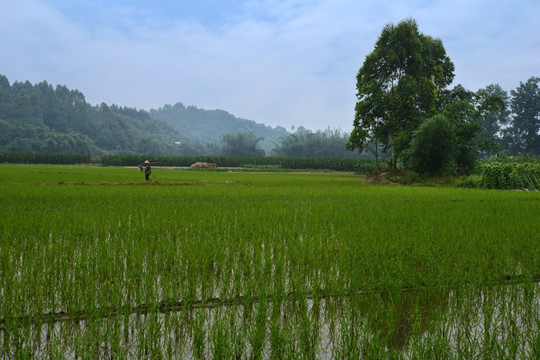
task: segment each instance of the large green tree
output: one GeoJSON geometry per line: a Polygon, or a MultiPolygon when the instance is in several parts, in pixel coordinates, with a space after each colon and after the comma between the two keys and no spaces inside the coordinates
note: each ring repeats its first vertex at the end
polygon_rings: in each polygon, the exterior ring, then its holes
{"type": "Polygon", "coordinates": [[[511,103],[511,108],[513,115],[511,119],[509,128],[505,132],[505,139],[510,153],[518,155],[521,154],[540,154],[540,77],[532,77],[524,83],[520,83],[519,87],[515,90],[510,91],[512,96],[511,103]]]}
{"type": "Polygon", "coordinates": [[[486,149],[483,154],[484,157],[488,157],[494,154],[499,153],[502,149],[502,142],[501,138],[503,128],[508,125],[510,120],[509,99],[507,92],[501,88],[499,84],[492,84],[483,89],[480,89],[476,92],[475,97],[481,105],[478,108],[480,115],[480,124],[482,128],[480,135],[480,139],[486,149]]]}
{"type": "Polygon", "coordinates": [[[436,114],[440,108],[440,94],[454,79],[454,66],[447,55],[441,40],[420,33],[416,20],[407,19],[395,25],[390,23],[384,27],[375,45],[374,49],[366,58],[357,75],[357,99],[353,127],[348,144],[349,149],[362,151],[369,143],[378,142],[388,149],[392,149],[395,159],[401,158],[406,162],[405,152],[409,147],[414,132],[424,120],[436,114]]]}

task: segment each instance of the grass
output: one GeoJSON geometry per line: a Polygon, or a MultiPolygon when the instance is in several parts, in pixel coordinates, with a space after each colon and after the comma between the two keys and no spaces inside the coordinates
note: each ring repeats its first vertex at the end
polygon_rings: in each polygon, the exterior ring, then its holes
{"type": "Polygon", "coordinates": [[[322,358],[414,358],[487,356],[491,358],[526,357],[539,352],[540,198],[539,193],[432,187],[363,186],[361,177],[340,173],[238,173],[153,169],[157,186],[147,186],[141,173],[132,168],[0,165],[0,199],[3,205],[0,230],[0,353],[6,358],[32,354],[37,357],[188,358],[322,358]]]}

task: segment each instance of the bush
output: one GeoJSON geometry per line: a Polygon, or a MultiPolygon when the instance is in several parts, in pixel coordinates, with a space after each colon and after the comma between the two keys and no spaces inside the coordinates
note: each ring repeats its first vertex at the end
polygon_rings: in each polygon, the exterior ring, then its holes
{"type": "Polygon", "coordinates": [[[456,173],[456,142],[451,123],[444,115],[438,114],[424,121],[415,132],[408,152],[410,168],[419,173],[425,173],[431,175],[452,174],[456,173]]]}
{"type": "Polygon", "coordinates": [[[88,154],[62,154],[40,153],[26,152],[28,153],[14,152],[2,152],[0,155],[0,163],[36,164],[88,164],[91,160],[91,156],[88,154]]]}
{"type": "Polygon", "coordinates": [[[506,158],[504,159],[496,159],[488,161],[482,165],[482,181],[483,187],[490,189],[519,189],[540,190],[540,162],[533,159],[529,159],[530,162],[523,162],[523,158],[511,159],[506,158]]]}
{"type": "Polygon", "coordinates": [[[482,176],[478,175],[471,175],[467,176],[462,176],[459,180],[456,185],[459,187],[470,188],[478,188],[482,187],[482,176]]]}

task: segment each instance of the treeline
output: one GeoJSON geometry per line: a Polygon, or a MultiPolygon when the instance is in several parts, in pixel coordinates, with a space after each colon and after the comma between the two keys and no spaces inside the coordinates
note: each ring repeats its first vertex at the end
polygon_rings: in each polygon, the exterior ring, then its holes
{"type": "Polygon", "coordinates": [[[365,152],[360,154],[353,152],[347,150],[348,134],[339,130],[332,130],[328,128],[324,131],[309,131],[300,126],[295,133],[285,137],[280,138],[280,143],[276,143],[270,153],[266,153],[258,144],[264,139],[257,136],[253,133],[223,134],[221,141],[220,154],[226,156],[233,156],[256,157],[270,155],[281,157],[312,158],[350,158],[373,157],[370,153],[365,152]]]}
{"type": "MultiPolygon", "coordinates": [[[[149,158],[151,163],[161,166],[188,167],[197,162],[216,163],[218,167],[273,167],[281,169],[305,169],[341,171],[352,171],[360,173],[364,173],[373,172],[376,168],[375,159],[357,158],[305,158],[283,157],[251,157],[229,156],[210,156],[180,157],[158,156],[149,158]]],[[[136,166],[142,163],[148,157],[138,156],[130,156],[109,155],[101,157],[101,165],[108,166],[136,166]]]]}
{"type": "Polygon", "coordinates": [[[384,27],[371,53],[367,55],[357,74],[357,100],[352,132],[347,146],[352,150],[357,149],[364,150],[374,144],[391,151],[394,167],[414,171],[425,176],[440,176],[472,174],[480,157],[504,154],[511,155],[540,154],[540,78],[532,77],[510,93],[511,97],[498,85],[494,84],[474,92],[466,89],[460,85],[450,88],[455,76],[455,66],[448,56],[441,40],[420,32],[416,20],[408,18],[395,25],[390,23],[384,27]]]}
{"type": "MultiPolygon", "coordinates": [[[[274,129],[252,121],[238,118],[222,110],[205,110],[179,103],[173,106],[167,105],[157,110],[146,111],[112,105],[103,104],[93,106],[87,103],[82,93],[59,85],[55,87],[45,81],[34,85],[27,81],[10,84],[6,76],[0,75],[0,152],[85,154],[94,157],[110,155],[179,156],[227,156],[262,157],[267,156],[301,158],[307,157],[336,158],[391,157],[421,173],[442,174],[470,172],[478,157],[488,158],[493,155],[507,155],[540,154],[540,78],[532,77],[509,94],[498,85],[491,85],[474,93],[460,87],[441,93],[437,103],[445,104],[442,110],[408,130],[399,132],[399,136],[391,133],[392,123],[384,128],[378,120],[361,127],[357,124],[352,134],[330,129],[312,132],[300,127],[292,134],[280,127],[274,129]],[[349,142],[349,149],[361,149],[362,153],[346,150],[349,142]]],[[[402,119],[399,107],[397,119],[402,119]]]]}
{"type": "Polygon", "coordinates": [[[300,126],[293,135],[281,127],[274,128],[236,117],[224,110],[206,110],[178,103],[173,106],[167,105],[157,110],[146,111],[102,103],[94,106],[87,103],[82,93],[60,85],[54,87],[45,81],[32,85],[29,81],[12,83],[4,76],[0,74],[0,125],[3,130],[0,134],[0,151],[6,152],[65,153],[88,154],[94,157],[110,154],[123,155],[184,156],[247,156],[328,157],[361,157],[362,155],[347,151],[345,145],[349,135],[336,130],[330,130],[311,132],[300,126]]]}
{"type": "MultiPolygon", "coordinates": [[[[326,157],[343,158],[374,157],[367,151],[361,154],[347,150],[347,143],[349,139],[349,134],[336,129],[333,130],[329,128],[323,131],[312,132],[300,127],[295,133],[280,139],[280,143],[272,150],[272,154],[276,156],[293,157],[326,157]]],[[[382,156],[389,155],[381,151],[382,156]]]]}
{"type": "Polygon", "coordinates": [[[510,95],[499,84],[493,84],[479,90],[474,96],[485,99],[497,99],[501,106],[497,107],[485,106],[479,109],[484,114],[480,119],[481,130],[480,139],[494,142],[494,145],[483,154],[503,154],[512,156],[531,155],[540,155],[540,77],[532,77],[522,83],[515,89],[510,91],[510,95]]]}
{"type": "Polygon", "coordinates": [[[123,155],[106,155],[92,159],[90,155],[72,154],[19,153],[9,152],[0,152],[0,163],[37,164],[95,164],[105,166],[136,166],[148,159],[157,166],[188,167],[197,162],[216,163],[218,167],[241,167],[245,168],[270,167],[281,169],[302,169],[344,171],[352,171],[360,173],[366,173],[373,172],[376,168],[374,159],[358,158],[305,158],[283,157],[252,157],[230,156],[157,156],[123,155]]]}
{"type": "Polygon", "coordinates": [[[51,153],[27,153],[5,152],[0,152],[0,163],[32,164],[88,164],[92,161],[89,154],[73,154],[51,153]]]}

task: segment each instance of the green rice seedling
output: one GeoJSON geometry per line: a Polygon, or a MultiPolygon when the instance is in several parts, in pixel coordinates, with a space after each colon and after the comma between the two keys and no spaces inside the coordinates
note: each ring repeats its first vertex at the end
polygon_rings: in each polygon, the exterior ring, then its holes
{"type": "Polygon", "coordinates": [[[287,338],[284,330],[282,326],[281,315],[282,317],[281,305],[279,301],[274,301],[271,303],[272,307],[269,323],[269,332],[268,336],[270,357],[275,358],[284,358],[285,353],[286,349],[287,338]]]}
{"type": "Polygon", "coordinates": [[[508,192],[468,189],[374,186],[362,185],[362,178],[340,173],[282,174],[199,172],[159,169],[166,182],[150,185],[129,178],[135,169],[113,168],[0,165],[0,172],[13,173],[13,181],[1,183],[0,202],[11,205],[0,214],[0,357],[12,357],[15,351],[47,358],[51,353],[64,357],[145,357],[204,358],[219,354],[284,358],[376,356],[387,358],[489,354],[495,356],[523,357],[537,350],[538,302],[540,195],[534,192],[508,192]]]}
{"type": "Polygon", "coordinates": [[[264,352],[266,340],[267,318],[267,302],[264,300],[258,303],[256,307],[255,318],[249,335],[250,347],[251,352],[250,357],[254,359],[262,359],[264,356],[264,352]]]}
{"type": "Polygon", "coordinates": [[[216,359],[223,358],[221,359],[229,358],[233,358],[232,344],[231,340],[228,336],[227,322],[222,315],[220,311],[215,320],[214,326],[212,326],[210,335],[211,339],[212,347],[212,358],[216,359]]]}
{"type": "Polygon", "coordinates": [[[336,357],[343,359],[358,359],[362,357],[360,350],[359,339],[360,341],[361,336],[357,333],[353,324],[348,318],[342,318],[340,321],[340,325],[339,327],[340,331],[336,351],[336,357]]]}
{"type": "Polygon", "coordinates": [[[195,316],[193,325],[192,326],[193,348],[193,353],[196,358],[200,359],[205,358],[206,350],[206,338],[207,334],[206,333],[204,313],[199,311],[195,316]]]}

